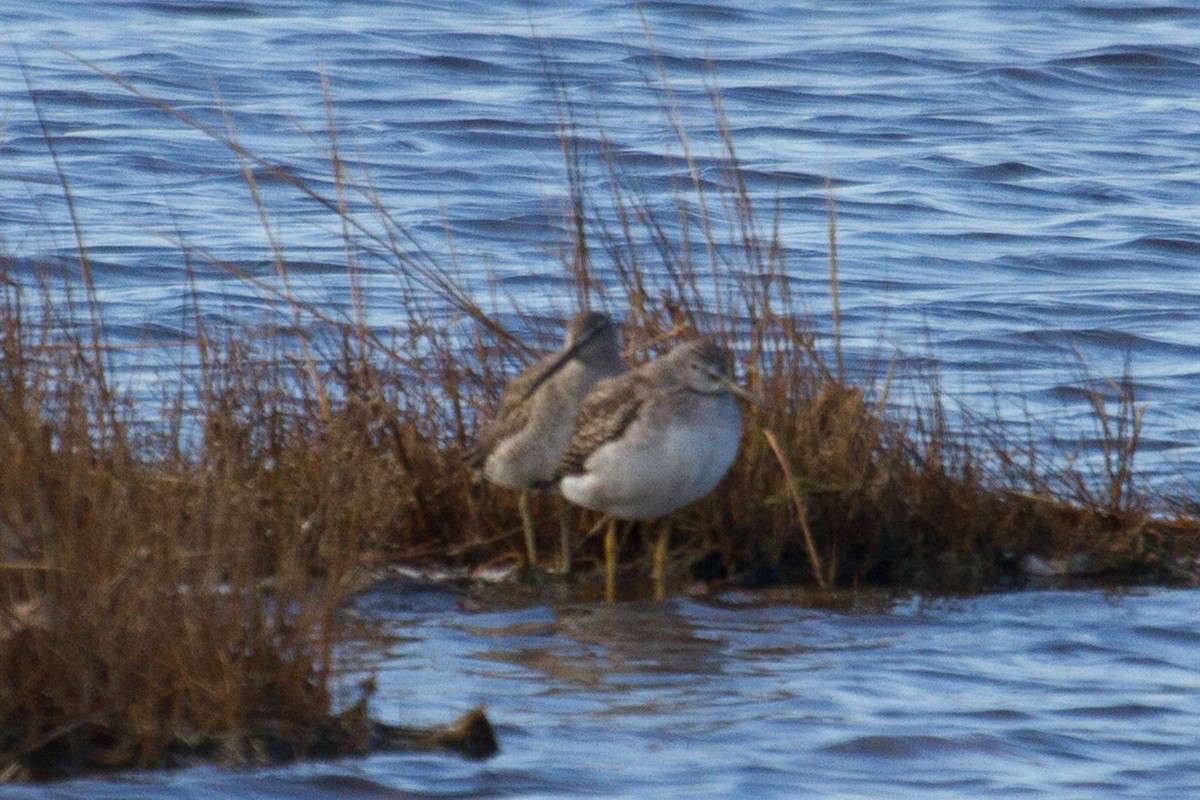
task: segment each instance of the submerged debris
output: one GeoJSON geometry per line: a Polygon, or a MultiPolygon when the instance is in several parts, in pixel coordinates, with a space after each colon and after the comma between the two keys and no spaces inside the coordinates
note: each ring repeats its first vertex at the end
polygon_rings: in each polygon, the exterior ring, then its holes
{"type": "MultiPolygon", "coordinates": [[[[261,721],[252,728],[218,735],[181,732],[155,734],[163,737],[172,736],[158,760],[146,763],[138,749],[147,742],[134,731],[120,730],[100,722],[82,722],[64,728],[32,750],[19,755],[0,751],[0,782],[59,779],[89,772],[152,766],[175,768],[215,761],[246,766],[281,764],[306,758],[325,759],[378,752],[433,749],[454,753],[467,758],[486,759],[500,752],[496,735],[483,707],[476,707],[449,724],[427,728],[393,726],[368,717],[364,703],[358,703],[341,713],[304,726],[278,721],[273,724],[261,721]]],[[[6,746],[16,739],[15,731],[0,731],[0,741],[6,746]]]]}
{"type": "Polygon", "coordinates": [[[392,726],[377,722],[373,722],[372,750],[399,750],[428,748],[452,751],[469,758],[478,759],[490,758],[499,752],[498,742],[493,728],[482,706],[478,706],[447,725],[426,729],[392,726]]]}

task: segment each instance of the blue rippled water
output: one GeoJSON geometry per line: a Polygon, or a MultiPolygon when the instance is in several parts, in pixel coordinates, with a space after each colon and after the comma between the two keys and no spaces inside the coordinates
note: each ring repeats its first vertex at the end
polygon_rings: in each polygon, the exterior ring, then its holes
{"type": "MultiPolygon", "coordinates": [[[[1200,444],[1200,6],[1181,2],[711,2],[643,2],[654,50],[630,2],[506,0],[441,3],[310,0],[0,2],[0,248],[9,279],[33,285],[42,269],[71,272],[75,239],[42,126],[49,132],[73,195],[106,314],[119,344],[169,343],[186,334],[190,305],[181,240],[194,254],[203,313],[215,320],[256,322],[265,312],[262,297],[210,263],[221,260],[257,276],[271,274],[271,248],[232,152],[80,62],[86,60],[243,144],[323,192],[333,194],[322,73],[351,167],[435,261],[457,260],[485,300],[493,282],[527,308],[560,314],[571,295],[558,277],[556,209],[567,188],[558,136],[557,84],[594,142],[597,124],[645,193],[666,203],[685,169],[664,117],[654,53],[660,57],[704,180],[721,179],[709,90],[718,87],[752,196],[768,221],[777,203],[791,277],[828,343],[826,175],[835,183],[847,364],[860,375],[899,352],[905,364],[935,367],[949,396],[984,414],[1036,422],[1035,441],[1094,436],[1081,373],[1119,376],[1127,353],[1145,421],[1142,475],[1195,495],[1200,444]]],[[[784,604],[558,607],[398,618],[407,637],[382,685],[397,711],[443,721],[449,708],[484,700],[500,723],[506,754],[484,766],[433,756],[396,756],[243,775],[216,770],[63,785],[56,796],[667,797],[1197,797],[1197,596],[1165,592],[1114,600],[1093,595],[1037,594],[833,615],[784,604]]],[[[349,306],[342,232],[327,211],[264,171],[259,186],[299,292],[333,306],[349,306]]],[[[365,248],[361,257],[372,325],[385,329],[398,317],[394,278],[365,248]]]]}
{"type": "Polygon", "coordinates": [[[732,595],[716,601],[605,605],[567,603],[498,609],[428,586],[393,583],[362,598],[362,610],[385,620],[398,639],[383,657],[376,711],[391,721],[439,723],[479,702],[487,703],[502,745],[502,754],[483,764],[435,754],[392,754],[251,772],[207,768],[0,790],[3,797],[272,798],[697,798],[1183,798],[1200,796],[1200,669],[1200,594],[1194,591],[1160,591],[1122,597],[1070,592],[1024,593],[956,601],[861,599],[856,611],[806,609],[785,595],[732,595]]]}
{"type": "MultiPolygon", "coordinates": [[[[57,146],[118,339],[169,340],[187,326],[182,241],[196,252],[205,311],[217,319],[252,319],[262,303],[245,284],[205,265],[218,259],[255,274],[269,274],[270,249],[235,158],[227,149],[93,71],[58,47],[115,74],[265,157],[322,192],[333,193],[320,74],[326,74],[341,145],[387,209],[440,264],[454,251],[485,299],[490,279],[528,308],[559,314],[571,305],[568,288],[557,281],[555,209],[567,190],[557,132],[556,83],[592,138],[598,125],[648,195],[669,206],[674,181],[686,173],[664,117],[653,52],[661,58],[702,176],[717,180],[720,163],[708,91],[718,87],[752,193],[767,221],[777,201],[789,268],[820,330],[830,332],[824,176],[835,180],[847,363],[861,375],[896,354],[938,367],[949,395],[977,411],[1046,426],[1034,438],[1091,436],[1090,411],[1077,389],[1084,371],[1117,378],[1130,355],[1138,398],[1148,405],[1141,472],[1167,488],[1192,486],[1200,459],[1200,352],[1195,333],[1200,312],[1200,101],[1194,87],[1200,64],[1200,11],[1193,4],[1090,2],[773,3],[649,2],[642,6],[654,48],[630,3],[466,2],[150,2],[29,4],[0,0],[0,64],[0,246],[17,261],[9,273],[27,280],[37,258],[72,255],[73,235],[31,96],[57,146]]],[[[265,173],[260,178],[271,221],[303,291],[333,305],[348,305],[341,232],[327,211],[265,173]]],[[[394,280],[363,254],[372,324],[385,329],[397,316],[394,280]]]]}

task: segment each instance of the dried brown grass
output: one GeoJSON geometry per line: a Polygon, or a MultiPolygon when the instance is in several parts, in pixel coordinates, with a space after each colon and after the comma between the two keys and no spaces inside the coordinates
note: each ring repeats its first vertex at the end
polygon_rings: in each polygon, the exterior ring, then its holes
{"type": "Polygon", "coordinates": [[[303,525],[306,507],[325,502],[336,486],[306,496],[292,476],[304,473],[310,488],[321,485],[315,459],[287,431],[262,422],[280,416],[278,388],[237,360],[236,349],[209,365],[246,379],[211,388],[204,414],[204,446],[195,453],[146,461],[119,395],[99,393],[95,351],[80,342],[31,341],[16,290],[9,289],[0,323],[0,552],[0,610],[4,632],[0,647],[0,709],[0,773],[44,775],[85,767],[163,764],[193,752],[254,760],[263,748],[307,751],[313,730],[333,717],[330,680],[336,645],[348,632],[337,616],[355,551],[338,541],[333,548],[303,525]]]}

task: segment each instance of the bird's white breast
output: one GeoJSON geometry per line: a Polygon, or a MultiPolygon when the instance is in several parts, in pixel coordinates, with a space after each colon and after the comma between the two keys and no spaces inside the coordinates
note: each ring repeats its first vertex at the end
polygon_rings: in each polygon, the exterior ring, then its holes
{"type": "Polygon", "coordinates": [[[730,395],[701,396],[690,395],[683,413],[661,414],[648,413],[644,419],[636,420],[619,439],[601,446],[585,461],[583,474],[564,477],[560,486],[563,495],[574,503],[624,519],[648,519],[664,515],[691,503],[711,491],[726,473],[737,454],[740,436],[740,416],[735,402],[730,395]]]}

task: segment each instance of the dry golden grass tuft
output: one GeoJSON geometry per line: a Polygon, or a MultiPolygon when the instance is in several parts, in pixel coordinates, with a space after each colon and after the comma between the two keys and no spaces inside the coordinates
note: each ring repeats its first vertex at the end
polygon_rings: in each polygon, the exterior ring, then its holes
{"type": "Polygon", "coordinates": [[[50,341],[47,328],[31,332],[13,290],[0,321],[0,593],[0,671],[0,773],[45,776],[86,768],[165,764],[200,754],[247,762],[356,744],[318,740],[315,732],[335,719],[331,691],[336,647],[351,631],[338,615],[359,552],[350,539],[369,536],[365,527],[306,525],[306,515],[322,507],[341,507],[360,487],[344,487],[321,466],[302,430],[289,430],[278,385],[239,357],[236,347],[207,366],[229,379],[205,398],[202,446],[149,461],[135,439],[128,407],[110,387],[102,387],[100,352],[78,342],[50,341]]]}

